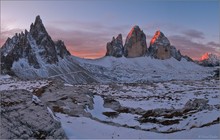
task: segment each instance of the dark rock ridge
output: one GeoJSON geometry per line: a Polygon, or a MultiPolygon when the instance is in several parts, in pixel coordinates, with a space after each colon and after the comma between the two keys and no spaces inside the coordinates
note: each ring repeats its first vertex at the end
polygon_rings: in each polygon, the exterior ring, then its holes
{"type": "Polygon", "coordinates": [[[116,40],[114,36],[112,39],[112,41],[107,43],[107,49],[106,56],[107,56],[122,57],[123,55],[123,43],[122,36],[120,33],[116,38],[116,40]]]}
{"type": "Polygon", "coordinates": [[[26,29],[24,34],[22,31],[20,34],[16,34],[12,38],[8,38],[4,45],[0,48],[1,58],[1,73],[6,74],[15,75],[20,78],[25,79],[48,78],[52,78],[61,79],[68,83],[74,84],[89,83],[96,82],[96,80],[92,78],[92,75],[82,67],[78,63],[66,48],[64,42],[60,40],[54,42],[47,32],[41,20],[40,16],[37,16],[35,22],[31,24],[29,33],[26,29]]]}
{"type": "Polygon", "coordinates": [[[25,30],[25,33],[22,32],[18,34],[16,33],[12,38],[8,38],[4,45],[0,48],[1,56],[1,64],[2,72],[5,73],[10,72],[13,62],[17,61],[22,58],[27,59],[29,65],[32,66],[37,69],[41,69],[42,63],[49,64],[56,64],[58,61],[66,56],[70,55],[63,42],[59,40],[59,41],[55,42],[53,41],[47,32],[44,26],[40,17],[41,16],[37,16],[35,22],[31,24],[30,29],[30,31],[25,30]]]}
{"type": "Polygon", "coordinates": [[[147,51],[147,48],[146,37],[144,33],[139,27],[139,25],[138,27],[137,25],[133,27],[127,36],[124,47],[124,56],[127,57],[138,57],[146,55],[147,51]]]}
{"type": "Polygon", "coordinates": [[[148,50],[149,51],[149,55],[157,59],[168,59],[172,57],[173,57],[178,60],[180,61],[182,57],[182,56],[179,50],[178,50],[173,46],[170,44],[170,42],[166,36],[160,31],[156,31],[156,32],[150,43],[150,46],[148,50]]]}
{"type": "Polygon", "coordinates": [[[147,49],[146,36],[142,30],[136,24],[131,30],[127,36],[124,46],[123,45],[122,36],[120,33],[116,39],[113,37],[112,41],[107,43],[107,49],[106,56],[121,57],[123,56],[131,58],[145,56],[145,55],[150,56],[156,59],[168,59],[172,57],[180,61],[182,57],[183,58],[184,58],[188,61],[193,61],[190,57],[186,56],[182,56],[182,55],[179,50],[178,50],[173,46],[171,44],[167,37],[160,31],[156,31],[156,32],[150,43],[149,49],[148,47],[147,49]]]}
{"type": "Polygon", "coordinates": [[[65,139],[67,138],[64,131],[63,130],[59,121],[55,119],[53,115],[48,112],[48,108],[47,107],[43,102],[36,100],[34,100],[32,93],[26,90],[25,90],[15,89],[17,90],[5,91],[1,91],[0,93],[1,105],[1,119],[0,123],[1,127],[0,135],[1,139],[65,139]]]}

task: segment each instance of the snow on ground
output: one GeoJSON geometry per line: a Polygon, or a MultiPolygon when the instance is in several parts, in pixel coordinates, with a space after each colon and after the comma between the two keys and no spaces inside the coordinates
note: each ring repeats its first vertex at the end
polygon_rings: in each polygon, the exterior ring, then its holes
{"type": "Polygon", "coordinates": [[[42,87],[44,87],[50,84],[50,81],[46,80],[20,80],[16,78],[11,77],[7,75],[0,75],[0,91],[7,90],[11,90],[22,89],[27,90],[31,92],[32,92],[36,89],[38,89],[42,87]]]}
{"type": "Polygon", "coordinates": [[[114,126],[98,122],[89,118],[83,117],[71,117],[67,115],[59,113],[56,113],[57,118],[61,121],[63,127],[66,134],[69,139],[113,139],[111,138],[118,139],[168,139],[172,138],[173,139],[199,139],[203,138],[210,139],[215,139],[220,138],[219,130],[220,126],[219,124],[201,128],[197,128],[186,131],[184,131],[168,134],[158,133],[154,132],[144,131],[132,129],[121,127],[114,126]]]}
{"type": "Polygon", "coordinates": [[[213,79],[211,80],[183,81],[174,81],[153,83],[143,84],[133,84],[89,85],[78,85],[78,87],[87,87],[95,95],[93,99],[94,102],[93,109],[87,111],[91,114],[93,119],[97,119],[102,122],[106,123],[110,123],[115,126],[119,126],[132,129],[148,131],[153,132],[167,133],[179,131],[189,131],[189,130],[206,126],[213,125],[219,122],[220,114],[220,101],[219,103],[220,95],[220,90],[219,81],[213,79]],[[141,122],[140,119],[145,112],[150,111],[156,112],[150,114],[148,122],[141,122]],[[106,101],[107,103],[109,98],[112,106],[108,107],[104,106],[106,101]],[[162,109],[160,110],[158,115],[154,114],[158,111],[158,109],[162,109]],[[120,108],[127,111],[120,112],[120,108]],[[114,101],[115,102],[119,102],[119,105],[115,105],[114,101]],[[171,111],[172,112],[176,113],[176,115],[172,115],[171,111]],[[186,108],[189,108],[188,112],[186,108]],[[107,112],[107,115],[103,114],[107,112]]]}
{"type": "Polygon", "coordinates": [[[172,58],[166,60],[162,60],[154,59],[150,57],[125,58],[125,57],[118,58],[112,57],[104,57],[99,59],[93,60],[82,59],[73,57],[77,60],[80,65],[89,71],[100,81],[104,83],[112,82],[125,83],[133,83],[140,82],[138,83],[149,81],[158,81],[181,80],[200,80],[204,78],[213,74],[213,68],[202,67],[197,64],[188,61],[183,58],[181,61],[177,61],[176,59],[172,58]]]}

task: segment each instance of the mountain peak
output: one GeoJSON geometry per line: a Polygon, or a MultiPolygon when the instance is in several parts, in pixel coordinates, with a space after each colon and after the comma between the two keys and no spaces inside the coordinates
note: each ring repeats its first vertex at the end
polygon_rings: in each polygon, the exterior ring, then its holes
{"type": "Polygon", "coordinates": [[[36,16],[34,24],[32,23],[30,27],[30,33],[35,36],[38,35],[44,35],[48,34],[45,28],[41,19],[39,15],[37,16],[36,16]]]}
{"type": "Polygon", "coordinates": [[[18,64],[18,67],[23,66],[23,60],[25,64],[26,62],[25,66],[29,66],[35,68],[35,69],[39,69],[45,65],[50,64],[54,64],[58,63],[59,60],[62,59],[70,54],[66,48],[66,47],[62,41],[54,42],[51,38],[49,34],[47,32],[44,26],[40,17],[41,16],[37,16],[34,23],[31,24],[30,32],[29,33],[26,29],[25,31],[20,33],[16,33],[11,39],[9,37],[7,40],[4,44],[0,49],[1,57],[1,66],[7,73],[7,71],[11,71],[11,69],[14,63],[19,61],[21,58],[21,63],[18,64]]]}
{"type": "Polygon", "coordinates": [[[151,40],[149,50],[148,48],[149,52],[149,55],[155,57],[153,58],[162,59],[168,59],[172,57],[173,57],[178,60],[180,61],[182,57],[182,56],[179,50],[178,50],[173,46],[171,46],[170,42],[166,36],[159,30],[155,32],[155,34],[151,40]]]}
{"type": "Polygon", "coordinates": [[[35,19],[35,21],[34,25],[41,23],[42,23],[42,21],[40,17],[40,15],[37,15],[35,19]]]}
{"type": "Polygon", "coordinates": [[[107,49],[106,56],[107,56],[122,57],[123,53],[123,43],[122,36],[120,33],[116,38],[114,37],[113,36],[112,41],[107,43],[106,47],[107,49]]]}
{"type": "Polygon", "coordinates": [[[139,26],[137,25],[135,25],[135,27],[134,25],[128,34],[127,38],[132,36],[135,32],[141,32],[141,30],[139,26]]]}
{"type": "Polygon", "coordinates": [[[205,55],[204,53],[200,59],[201,61],[209,59],[213,54],[209,53],[211,52],[206,52],[205,55]]]}
{"type": "Polygon", "coordinates": [[[206,52],[206,53],[202,55],[202,56],[199,60],[199,64],[203,65],[204,66],[219,66],[220,64],[220,57],[216,56],[216,55],[209,52],[206,52]]]}
{"type": "Polygon", "coordinates": [[[167,46],[168,45],[171,43],[169,41],[165,36],[160,30],[157,30],[155,33],[155,34],[151,40],[150,44],[153,45],[155,43],[159,43],[161,40],[164,44],[165,42],[167,46]]]}
{"type": "Polygon", "coordinates": [[[146,36],[143,31],[143,30],[140,29],[139,26],[135,25],[130,31],[127,36],[124,47],[124,53],[125,57],[137,57],[144,56],[147,52],[146,36]]]}

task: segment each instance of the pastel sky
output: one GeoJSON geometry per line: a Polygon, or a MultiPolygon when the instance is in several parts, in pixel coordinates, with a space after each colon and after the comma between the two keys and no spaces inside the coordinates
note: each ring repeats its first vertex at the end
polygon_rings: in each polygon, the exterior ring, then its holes
{"type": "Polygon", "coordinates": [[[106,51],[106,43],[111,41],[112,37],[116,36],[120,33],[122,34],[124,41],[129,31],[134,25],[138,25],[143,30],[147,37],[147,43],[148,47],[151,39],[157,30],[161,30],[168,38],[172,44],[184,54],[196,59],[206,52],[210,52],[219,55],[220,53],[219,33],[220,29],[220,0],[189,0],[185,1],[169,0],[170,1],[162,0],[72,0],[22,1],[11,1],[1,0],[1,36],[0,45],[2,46],[8,37],[12,37],[16,32],[20,32],[25,29],[29,30],[31,22],[34,22],[36,16],[40,15],[48,32],[54,40],[63,39],[68,49],[73,55],[86,58],[96,58],[104,56],[106,51]]]}

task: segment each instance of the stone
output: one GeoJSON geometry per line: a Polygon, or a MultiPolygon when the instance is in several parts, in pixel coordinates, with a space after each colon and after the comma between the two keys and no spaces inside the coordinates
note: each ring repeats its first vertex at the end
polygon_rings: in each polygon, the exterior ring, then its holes
{"type": "Polygon", "coordinates": [[[129,57],[129,58],[145,56],[147,52],[147,49],[146,36],[143,31],[139,28],[140,27],[136,25],[136,26],[133,27],[127,36],[124,47],[124,55],[125,57],[129,57]]]}
{"type": "Polygon", "coordinates": [[[112,41],[107,43],[106,47],[107,49],[106,56],[122,57],[123,55],[123,48],[124,50],[123,45],[122,35],[120,33],[116,38],[116,40],[114,36],[112,39],[112,41]]]}
{"type": "Polygon", "coordinates": [[[179,61],[181,60],[182,56],[179,50],[178,50],[173,46],[170,44],[170,42],[166,36],[160,31],[156,31],[156,32],[150,43],[150,46],[148,50],[149,53],[148,54],[152,57],[158,59],[162,59],[162,60],[171,58],[172,57],[178,60],[179,61]]]}
{"type": "Polygon", "coordinates": [[[33,97],[32,93],[26,90],[22,90],[18,89],[16,90],[6,91],[2,91],[0,92],[1,104],[1,116],[0,127],[1,125],[0,137],[3,139],[49,139],[47,138],[54,139],[65,139],[67,138],[61,126],[60,122],[54,119],[47,109],[46,105],[41,102],[41,104],[36,104],[32,101],[33,97]]]}

